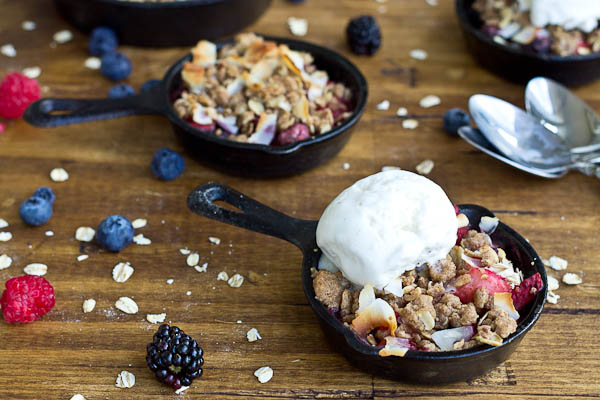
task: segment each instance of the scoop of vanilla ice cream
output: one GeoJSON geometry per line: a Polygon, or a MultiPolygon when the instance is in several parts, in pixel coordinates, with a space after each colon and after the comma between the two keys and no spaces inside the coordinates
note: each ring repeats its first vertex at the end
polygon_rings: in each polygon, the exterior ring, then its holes
{"type": "Polygon", "coordinates": [[[404,272],[424,263],[433,263],[445,257],[456,242],[458,223],[453,205],[439,185],[424,177],[404,170],[389,170],[361,179],[338,195],[328,206],[321,217],[317,227],[316,236],[318,246],[352,284],[363,286],[369,283],[380,289],[404,272]]]}
{"type": "Polygon", "coordinates": [[[600,16],[600,1],[595,0],[519,0],[520,9],[525,10],[530,10],[531,20],[534,25],[539,27],[543,27],[547,25],[558,25],[563,26],[566,30],[579,29],[585,32],[589,33],[597,27],[600,16]]]}

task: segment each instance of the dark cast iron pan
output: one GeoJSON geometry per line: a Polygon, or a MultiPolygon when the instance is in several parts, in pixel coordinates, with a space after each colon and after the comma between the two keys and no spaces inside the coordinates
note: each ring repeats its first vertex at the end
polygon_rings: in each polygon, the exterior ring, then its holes
{"type": "MultiPolygon", "coordinates": [[[[520,312],[522,317],[515,333],[505,340],[503,345],[496,347],[482,345],[472,349],[450,352],[429,352],[408,351],[404,357],[382,357],[378,355],[379,348],[372,347],[359,340],[357,336],[329,313],[326,307],[315,297],[310,270],[317,267],[321,253],[316,244],[316,229],[318,221],[303,220],[290,217],[272,209],[224,185],[216,183],[207,183],[194,189],[187,199],[188,207],[195,213],[218,221],[283,239],[296,245],[304,253],[301,274],[302,283],[306,297],[316,315],[325,334],[332,347],[345,356],[352,364],[371,373],[402,381],[425,384],[439,384],[467,380],[487,372],[508,358],[539,318],[545,302],[547,291],[547,278],[543,264],[530,244],[515,231],[501,222],[492,236],[494,243],[503,248],[513,263],[521,269],[527,278],[539,271],[545,286],[531,304],[520,312]],[[216,205],[217,200],[238,208],[240,213],[216,205]]],[[[481,216],[494,216],[490,211],[477,205],[466,204],[459,206],[461,212],[467,215],[473,226],[478,226],[481,216]]]]}
{"type": "Polygon", "coordinates": [[[351,62],[341,55],[327,48],[311,43],[289,39],[265,37],[267,39],[288,45],[292,49],[311,53],[318,68],[327,71],[331,80],[344,83],[353,93],[353,114],[347,121],[327,133],[285,146],[270,146],[230,141],[198,130],[177,116],[171,104],[172,96],[182,85],[180,72],[185,62],[192,59],[190,53],[175,63],[168,71],[159,85],[146,92],[133,96],[116,99],[61,99],[45,98],[31,104],[24,114],[24,120],[35,126],[45,128],[113,118],[136,114],[161,114],[168,117],[176,134],[187,148],[196,156],[201,163],[234,175],[258,178],[266,178],[288,176],[300,173],[315,167],[335,156],[349,140],[352,129],[361,117],[367,102],[368,88],[366,80],[362,74],[351,62]]]}
{"type": "Polygon", "coordinates": [[[597,80],[600,76],[600,53],[594,53],[583,56],[578,55],[564,57],[556,55],[540,55],[515,44],[502,45],[495,42],[480,30],[482,23],[476,11],[472,9],[473,0],[456,0],[456,9],[460,25],[466,40],[467,48],[479,64],[494,73],[504,78],[515,82],[524,84],[534,77],[541,76],[547,77],[562,83],[567,86],[579,86],[597,80]]]}
{"type": "Polygon", "coordinates": [[[86,33],[99,26],[109,26],[117,32],[120,42],[128,45],[157,47],[162,46],[191,46],[200,39],[215,40],[238,32],[250,25],[260,17],[270,5],[272,0],[197,0],[162,2],[138,2],[114,0],[54,0],[57,9],[63,18],[78,29],[86,33]]]}

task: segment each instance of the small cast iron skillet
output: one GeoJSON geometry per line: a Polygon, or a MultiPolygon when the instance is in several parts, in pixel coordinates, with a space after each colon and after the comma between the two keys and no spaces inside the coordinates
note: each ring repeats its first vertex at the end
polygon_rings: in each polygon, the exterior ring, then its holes
{"type": "Polygon", "coordinates": [[[24,114],[25,121],[37,127],[51,127],[113,118],[136,114],[161,114],[168,117],[176,134],[187,148],[204,164],[234,175],[258,178],[266,178],[288,176],[306,171],[328,160],[337,154],[350,138],[352,129],[361,117],[367,102],[368,88],[366,80],[360,71],[348,60],[336,52],[315,44],[289,39],[265,37],[266,39],[285,44],[292,49],[312,53],[317,68],[327,71],[331,80],[344,83],[353,92],[353,114],[348,120],[327,133],[285,146],[270,146],[230,141],[198,130],[177,116],[171,103],[172,97],[182,85],[180,72],[185,62],[192,59],[190,53],[178,61],[168,70],[161,83],[147,92],[121,99],[59,99],[45,98],[31,104],[24,114]]]}
{"type": "Polygon", "coordinates": [[[518,45],[503,45],[495,42],[481,31],[482,22],[477,12],[472,9],[473,0],[456,0],[456,9],[461,27],[469,50],[478,63],[492,72],[506,79],[519,83],[525,83],[537,76],[544,76],[555,80],[567,86],[579,86],[597,80],[600,76],[600,53],[594,53],[583,56],[578,55],[563,57],[556,55],[541,55],[524,49],[518,45]]]}
{"type": "MultiPolygon", "coordinates": [[[[504,341],[503,345],[496,347],[484,345],[472,349],[453,352],[440,352],[434,353],[410,351],[403,357],[382,357],[377,354],[380,348],[374,348],[359,340],[357,336],[329,313],[326,307],[315,298],[310,269],[317,268],[321,253],[316,243],[316,229],[318,221],[311,221],[296,219],[276,211],[226,186],[216,183],[208,183],[198,187],[190,193],[187,202],[190,209],[197,214],[219,221],[286,240],[300,248],[303,253],[301,276],[305,295],[317,317],[324,332],[331,345],[354,365],[371,373],[398,380],[426,384],[439,384],[466,380],[485,373],[507,359],[541,315],[547,292],[547,279],[544,267],[535,251],[523,237],[501,222],[492,236],[494,243],[502,247],[514,264],[520,268],[527,278],[539,271],[545,286],[531,304],[520,312],[521,318],[516,332],[504,341]],[[237,208],[242,212],[233,211],[215,204],[219,200],[237,208]]],[[[467,215],[474,226],[478,226],[481,216],[494,216],[490,211],[477,205],[466,204],[459,206],[461,212],[467,215]]]]}
{"type": "Polygon", "coordinates": [[[199,39],[215,40],[238,32],[250,25],[262,15],[270,5],[272,0],[199,0],[175,1],[163,3],[110,0],[53,0],[59,12],[67,21],[78,29],[86,33],[99,26],[109,26],[117,32],[120,42],[128,45],[157,47],[188,46],[195,44],[199,39]]]}

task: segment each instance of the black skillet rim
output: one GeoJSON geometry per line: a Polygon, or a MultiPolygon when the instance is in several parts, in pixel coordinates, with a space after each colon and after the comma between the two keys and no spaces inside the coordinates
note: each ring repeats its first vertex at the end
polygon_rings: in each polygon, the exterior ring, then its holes
{"type": "MultiPolygon", "coordinates": [[[[163,78],[164,88],[163,96],[166,96],[166,114],[170,121],[184,130],[188,133],[218,144],[237,149],[261,151],[273,155],[284,155],[296,152],[306,146],[315,145],[328,140],[343,133],[355,125],[361,117],[366,107],[368,96],[368,85],[365,77],[355,65],[344,56],[326,47],[309,42],[286,38],[261,35],[264,39],[287,45],[293,50],[295,44],[316,48],[332,60],[341,69],[352,75],[359,83],[358,93],[354,93],[357,97],[353,113],[345,122],[326,133],[284,146],[274,146],[237,142],[225,139],[199,131],[177,116],[170,100],[170,90],[173,81],[181,71],[184,62],[190,60],[192,56],[190,52],[175,62],[169,69],[163,78]]],[[[215,43],[220,47],[232,41],[226,40],[215,43]]],[[[311,52],[308,48],[306,51],[311,52]]]]}
{"type": "Polygon", "coordinates": [[[234,0],[181,0],[162,2],[139,1],[119,0],[94,0],[98,3],[104,3],[118,6],[134,8],[140,8],[145,9],[150,8],[154,9],[159,8],[184,8],[196,6],[210,5],[227,2],[236,1],[234,0]]]}
{"type": "Polygon", "coordinates": [[[456,0],[456,10],[461,26],[473,36],[475,36],[478,40],[487,44],[487,45],[513,54],[519,56],[551,63],[559,64],[563,63],[595,60],[600,58],[600,52],[583,55],[560,56],[552,54],[548,55],[538,54],[526,51],[518,47],[511,47],[497,43],[471,24],[467,15],[467,5],[470,0],[456,0]]]}
{"type": "MultiPolygon", "coordinates": [[[[402,358],[423,361],[436,361],[451,360],[459,358],[464,358],[496,351],[519,339],[529,331],[538,320],[543,310],[546,301],[547,291],[547,276],[544,265],[537,253],[529,243],[519,234],[507,225],[500,221],[496,231],[503,230],[507,236],[523,247],[525,251],[534,257],[530,260],[525,260],[533,263],[534,270],[540,274],[545,287],[537,295],[526,318],[518,324],[516,332],[503,341],[502,346],[479,345],[471,349],[455,351],[435,352],[417,351],[409,350],[402,358]]],[[[359,340],[355,333],[344,325],[329,313],[327,309],[320,301],[316,300],[310,276],[311,259],[305,255],[303,262],[303,278],[306,273],[311,285],[304,285],[305,294],[311,306],[321,319],[343,336],[350,347],[356,351],[366,355],[380,357],[378,353],[381,348],[368,345],[359,340]]],[[[460,204],[458,206],[461,212],[472,210],[479,213],[483,216],[495,216],[492,212],[481,206],[470,204],[460,204]]],[[[315,243],[314,259],[318,261],[321,253],[315,243]]]]}

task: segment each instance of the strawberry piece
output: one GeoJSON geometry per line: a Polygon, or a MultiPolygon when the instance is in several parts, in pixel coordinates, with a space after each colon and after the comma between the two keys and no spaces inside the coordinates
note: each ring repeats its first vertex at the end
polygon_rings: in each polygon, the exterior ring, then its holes
{"type": "Polygon", "coordinates": [[[518,311],[525,307],[529,303],[534,300],[537,294],[543,287],[543,282],[539,273],[537,273],[522,281],[520,285],[514,288],[512,292],[512,298],[515,309],[518,311]]]}
{"type": "Polygon", "coordinates": [[[463,304],[466,304],[473,301],[474,295],[477,289],[482,288],[486,290],[489,296],[493,296],[494,293],[511,292],[511,286],[504,278],[488,269],[473,267],[469,270],[471,281],[467,284],[457,288],[455,293],[460,299],[463,304]]]}

